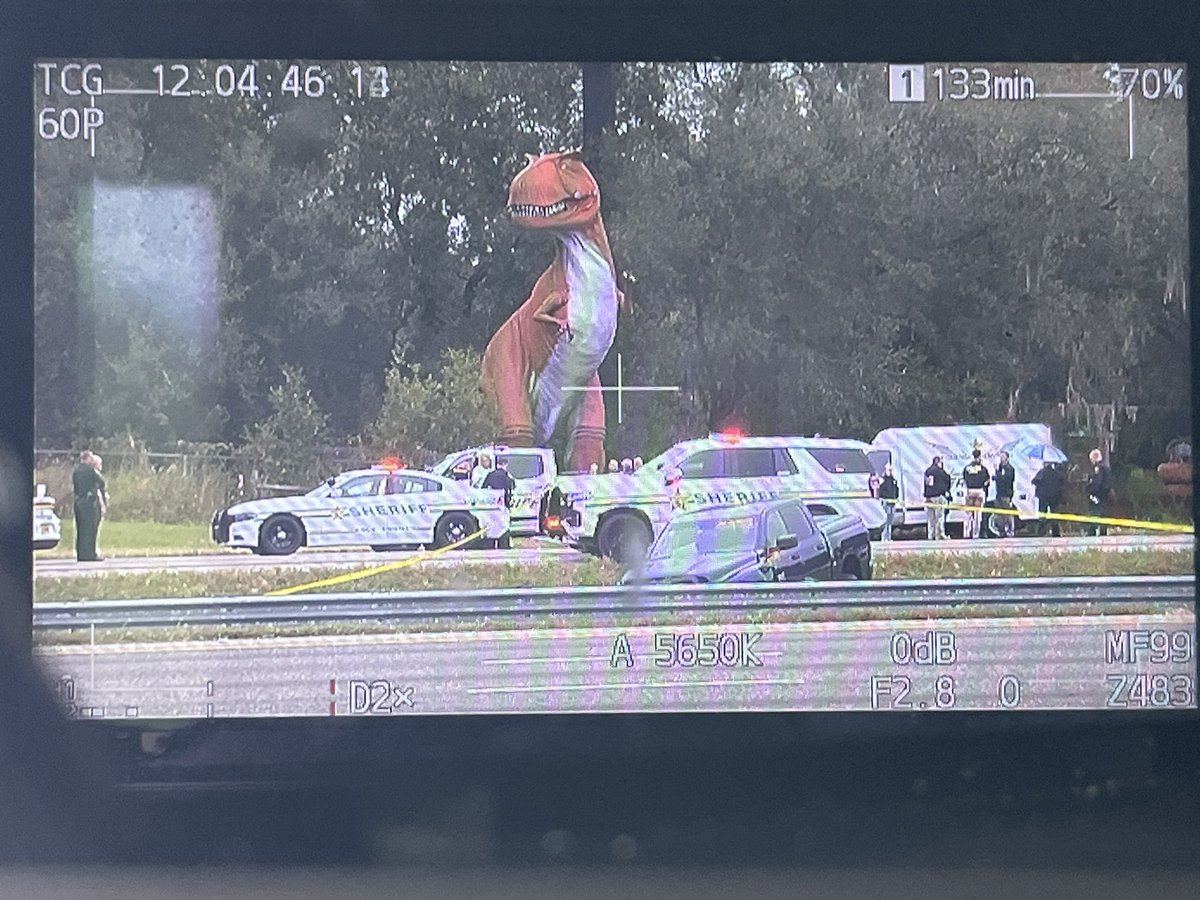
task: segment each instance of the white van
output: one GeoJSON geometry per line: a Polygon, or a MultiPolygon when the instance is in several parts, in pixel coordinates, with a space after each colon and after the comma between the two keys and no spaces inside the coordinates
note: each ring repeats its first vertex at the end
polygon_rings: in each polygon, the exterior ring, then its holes
{"type": "MultiPolygon", "coordinates": [[[[998,423],[971,425],[925,426],[885,429],[876,435],[868,452],[876,472],[881,473],[885,464],[891,462],[900,488],[896,525],[923,527],[926,519],[923,503],[923,475],[935,456],[941,456],[952,483],[952,503],[965,504],[965,490],[962,473],[977,446],[981,451],[983,463],[994,477],[1000,451],[1008,451],[1015,474],[1014,501],[1021,522],[1036,522],[1037,504],[1032,479],[1042,467],[1043,455],[1065,459],[1065,455],[1055,448],[1050,427],[1039,423],[998,423]]],[[[958,526],[965,522],[966,512],[951,510],[947,522],[958,526]]],[[[993,484],[989,488],[988,501],[995,497],[993,484]]]]}
{"type": "Polygon", "coordinates": [[[648,547],[674,512],[774,499],[796,499],[827,504],[839,513],[858,516],[870,531],[883,527],[882,505],[870,495],[871,464],[866,454],[867,445],[856,440],[814,437],[754,437],[717,433],[706,438],[681,442],[650,461],[637,474],[609,473],[561,477],[557,485],[565,505],[563,520],[568,539],[583,549],[613,558],[648,547]],[[669,492],[665,480],[670,470],[679,470],[683,479],[669,492]]]}

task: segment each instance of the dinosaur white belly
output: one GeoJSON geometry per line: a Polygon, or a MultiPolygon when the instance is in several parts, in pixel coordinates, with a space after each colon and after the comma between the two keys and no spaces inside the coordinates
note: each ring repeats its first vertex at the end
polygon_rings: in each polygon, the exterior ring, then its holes
{"type": "Polygon", "coordinates": [[[584,396],[582,392],[566,389],[583,387],[587,385],[612,346],[617,324],[618,305],[616,284],[610,265],[598,247],[577,234],[570,233],[562,236],[568,293],[567,320],[573,336],[571,341],[564,335],[559,338],[545,368],[534,381],[531,399],[535,445],[543,446],[547,443],[564,415],[572,413],[584,396]]]}

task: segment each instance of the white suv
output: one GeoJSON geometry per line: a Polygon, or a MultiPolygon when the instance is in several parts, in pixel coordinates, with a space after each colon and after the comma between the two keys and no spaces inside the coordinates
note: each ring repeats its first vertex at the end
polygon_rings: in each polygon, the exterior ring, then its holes
{"type": "Polygon", "coordinates": [[[714,434],[707,438],[680,442],[633,474],[610,473],[559,478],[563,504],[562,516],[568,540],[588,552],[622,560],[638,558],[675,512],[777,499],[795,499],[826,504],[838,513],[857,515],[870,530],[881,527],[883,519],[882,505],[870,495],[871,464],[860,441],[815,437],[745,437],[734,434],[714,434]],[[668,476],[673,473],[679,480],[669,487],[668,476]]]}

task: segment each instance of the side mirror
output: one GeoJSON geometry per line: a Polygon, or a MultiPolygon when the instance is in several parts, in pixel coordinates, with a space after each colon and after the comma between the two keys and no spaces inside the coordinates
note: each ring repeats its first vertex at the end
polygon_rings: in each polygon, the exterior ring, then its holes
{"type": "Polygon", "coordinates": [[[777,542],[776,548],[781,551],[795,549],[798,545],[798,536],[794,534],[785,534],[780,537],[777,542]]]}

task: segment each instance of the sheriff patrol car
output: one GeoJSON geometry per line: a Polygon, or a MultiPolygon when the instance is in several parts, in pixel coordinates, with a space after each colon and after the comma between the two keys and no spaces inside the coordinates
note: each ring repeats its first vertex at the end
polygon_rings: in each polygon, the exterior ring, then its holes
{"type": "Polygon", "coordinates": [[[487,454],[494,460],[504,460],[509,473],[516,483],[510,510],[512,534],[516,536],[536,535],[541,531],[540,515],[543,502],[556,482],[557,470],[554,451],[543,448],[514,448],[492,444],[451,453],[429,469],[436,474],[457,481],[469,481],[480,455],[487,454]]]}
{"type": "Polygon", "coordinates": [[[33,550],[44,550],[51,549],[57,546],[61,538],[61,521],[55,511],[55,498],[47,496],[46,484],[37,484],[33,505],[33,550]]]}
{"type": "Polygon", "coordinates": [[[871,464],[858,441],[816,437],[745,437],[735,433],[718,433],[702,439],[681,442],[646,464],[637,474],[610,473],[559,478],[563,504],[562,517],[568,540],[586,551],[625,561],[639,558],[675,512],[778,499],[797,499],[829,505],[838,514],[857,515],[869,530],[883,526],[883,507],[870,493],[871,464]],[[675,477],[669,485],[667,476],[674,471],[675,477]]]}
{"type": "Polygon", "coordinates": [[[303,547],[328,547],[366,545],[377,551],[415,548],[422,545],[440,547],[455,543],[481,529],[485,532],[475,545],[508,548],[510,519],[501,491],[478,489],[431,473],[380,466],[341,473],[304,495],[247,501],[216,512],[211,526],[215,543],[268,555],[287,555],[303,547]]]}

